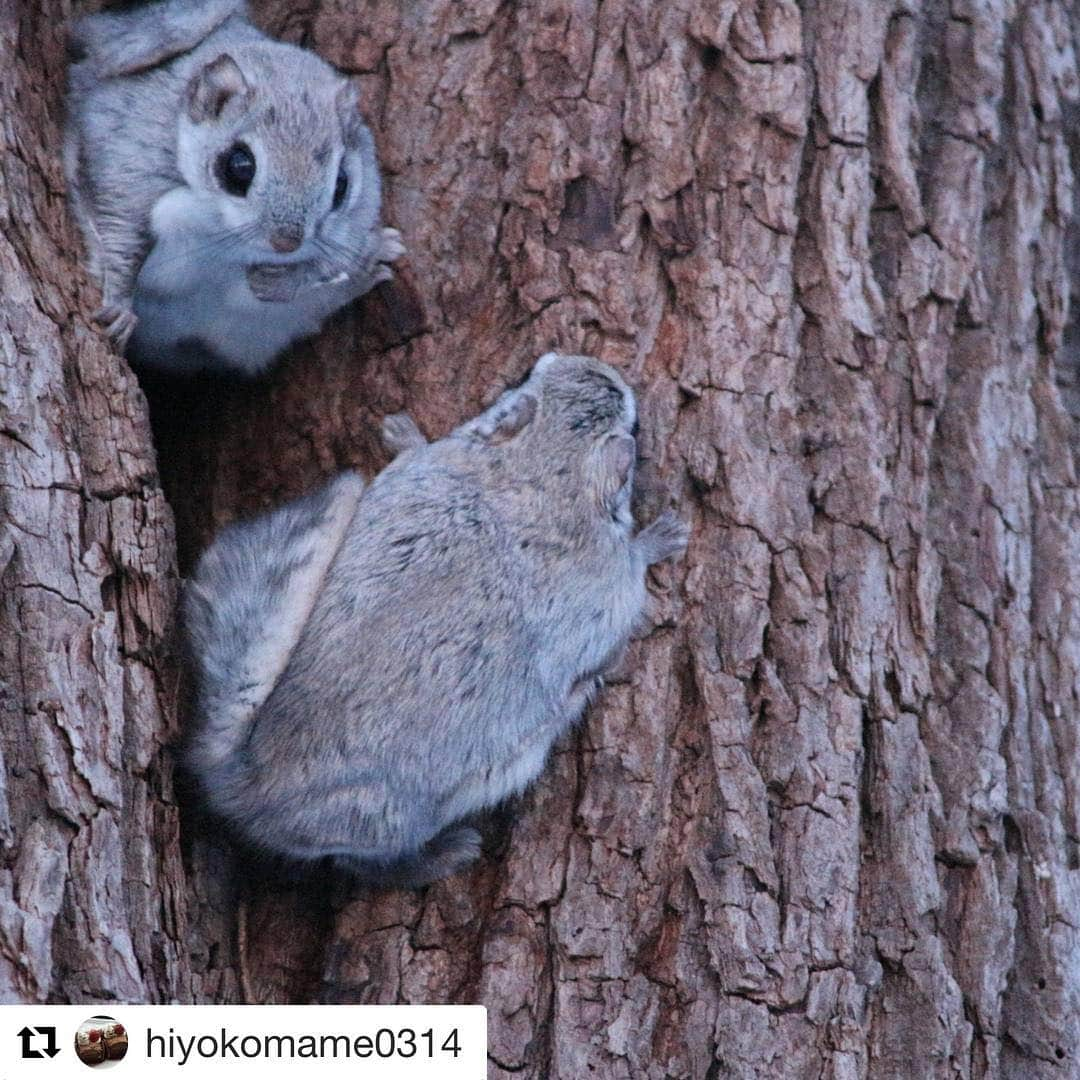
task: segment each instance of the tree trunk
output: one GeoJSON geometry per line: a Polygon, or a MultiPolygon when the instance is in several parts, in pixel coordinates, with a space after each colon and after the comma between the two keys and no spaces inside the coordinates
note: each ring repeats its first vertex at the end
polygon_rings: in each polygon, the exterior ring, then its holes
{"type": "Polygon", "coordinates": [[[2,693],[6,789],[0,802],[0,985],[6,998],[486,1003],[492,1078],[1073,1077],[1080,1071],[1080,484],[1080,330],[1068,321],[1069,283],[1080,275],[1070,155],[1080,148],[1075,47],[1080,17],[1068,0],[928,0],[927,4],[698,0],[456,4],[451,0],[267,0],[254,5],[263,25],[358,74],[385,172],[386,216],[410,246],[397,275],[258,382],[145,382],[163,486],[174,515],[181,572],[225,521],[274,505],[344,467],[380,468],[379,419],[405,407],[433,437],[469,416],[549,348],[592,353],[618,366],[640,395],[645,518],[671,495],[695,525],[687,559],[653,572],[654,626],[527,796],[491,816],[487,855],[475,870],[418,894],[239,879],[192,810],[184,814],[186,885],[180,865],[168,743],[178,709],[171,632],[175,579],[171,518],[156,477],[144,402],[130,374],[86,324],[96,297],[77,274],[57,160],[62,44],[50,4],[0,12],[3,82],[0,355],[4,361],[2,693]]]}
{"type": "Polygon", "coordinates": [[[0,751],[0,1000],[164,1000],[190,996],[185,889],[170,768],[160,749],[174,717],[175,671],[166,654],[176,583],[172,518],[155,475],[145,404],[133,376],[80,314],[91,308],[95,297],[76,268],[77,237],[66,216],[59,159],[64,15],[59,4],[0,4],[0,365],[0,751]]]}

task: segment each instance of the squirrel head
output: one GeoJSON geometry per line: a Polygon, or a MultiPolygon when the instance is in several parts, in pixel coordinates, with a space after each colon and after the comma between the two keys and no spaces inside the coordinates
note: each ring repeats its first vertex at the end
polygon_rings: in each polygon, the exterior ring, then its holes
{"type": "Polygon", "coordinates": [[[624,526],[632,526],[630,500],[636,457],[637,410],[634,394],[614,368],[591,357],[548,353],[541,357],[521,384],[504,392],[490,408],[454,433],[481,445],[502,447],[505,453],[526,463],[537,463],[545,472],[565,476],[572,490],[583,492],[596,509],[624,526]]]}
{"type": "Polygon", "coordinates": [[[224,52],[199,67],[189,79],[179,120],[178,167],[188,186],[216,200],[225,235],[234,238],[241,260],[250,263],[284,264],[314,260],[324,265],[326,279],[355,268],[355,255],[376,222],[379,204],[379,181],[371,135],[357,113],[357,88],[322,60],[303,49],[275,42],[250,44],[224,52]]]}

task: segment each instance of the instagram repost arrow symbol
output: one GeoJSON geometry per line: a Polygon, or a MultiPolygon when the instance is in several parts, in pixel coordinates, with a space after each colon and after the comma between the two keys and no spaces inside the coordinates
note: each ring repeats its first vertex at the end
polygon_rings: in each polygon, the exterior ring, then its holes
{"type": "Polygon", "coordinates": [[[47,1040],[47,1045],[44,1052],[49,1058],[54,1058],[59,1051],[59,1047],[56,1044],[56,1031],[55,1027],[48,1027],[44,1028],[35,1028],[38,1034],[45,1035],[47,1040]]]}
{"type": "Polygon", "coordinates": [[[22,1058],[27,1059],[40,1058],[44,1055],[53,1058],[60,1052],[56,1042],[56,1027],[39,1027],[32,1029],[25,1026],[18,1034],[22,1042],[22,1058]],[[31,1041],[36,1035],[45,1036],[47,1045],[44,1051],[31,1049],[31,1041]]]}
{"type": "Polygon", "coordinates": [[[25,1059],[38,1058],[42,1057],[41,1051],[31,1050],[30,1043],[34,1035],[34,1030],[28,1027],[24,1027],[18,1034],[22,1041],[22,1057],[25,1059]]]}

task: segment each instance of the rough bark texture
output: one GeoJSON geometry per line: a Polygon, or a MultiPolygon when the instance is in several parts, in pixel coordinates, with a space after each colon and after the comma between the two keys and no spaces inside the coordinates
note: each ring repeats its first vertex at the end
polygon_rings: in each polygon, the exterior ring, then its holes
{"type": "Polygon", "coordinates": [[[0,1000],[165,1000],[190,994],[185,917],[185,885],[168,761],[160,754],[177,681],[162,649],[170,626],[176,582],[172,518],[156,479],[145,403],[125,362],[111,354],[84,314],[96,301],[77,269],[75,231],[66,218],[59,156],[64,10],[62,4],[0,4],[0,456],[0,836],[0,1000]]]}
{"type": "Polygon", "coordinates": [[[655,572],[656,625],[527,798],[492,819],[489,857],[473,872],[419,894],[374,895],[242,880],[188,815],[188,896],[181,895],[167,752],[173,666],[162,654],[173,590],[170,518],[156,485],[141,401],[129,375],[85,327],[92,292],[76,289],[55,153],[60,43],[51,19],[0,14],[5,81],[0,326],[7,412],[1,436],[6,531],[2,653],[6,801],[0,967],[8,996],[364,1001],[481,1001],[488,1005],[492,1077],[1074,1077],[1080,1072],[1080,484],[1080,333],[1067,324],[1070,277],[1080,269],[1073,225],[1079,13],[1065,0],[878,2],[555,0],[529,4],[440,0],[267,0],[254,5],[265,26],[358,74],[386,173],[387,217],[411,247],[398,275],[258,383],[147,384],[162,479],[176,516],[181,570],[223,522],[280,501],[346,465],[378,469],[377,421],[404,407],[434,436],[466,417],[548,348],[592,352],[619,366],[639,392],[650,511],[671,495],[696,527],[686,562],[655,572]]]}

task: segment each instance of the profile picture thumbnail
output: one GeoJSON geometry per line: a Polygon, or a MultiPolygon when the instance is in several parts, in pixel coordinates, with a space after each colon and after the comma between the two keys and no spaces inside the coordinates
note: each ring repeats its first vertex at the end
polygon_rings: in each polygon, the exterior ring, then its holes
{"type": "Polygon", "coordinates": [[[99,1015],[91,1017],[80,1025],[75,1036],[75,1046],[76,1054],[83,1063],[89,1066],[98,1066],[119,1061],[126,1055],[128,1047],[128,1035],[124,1026],[112,1017],[99,1015]]]}

